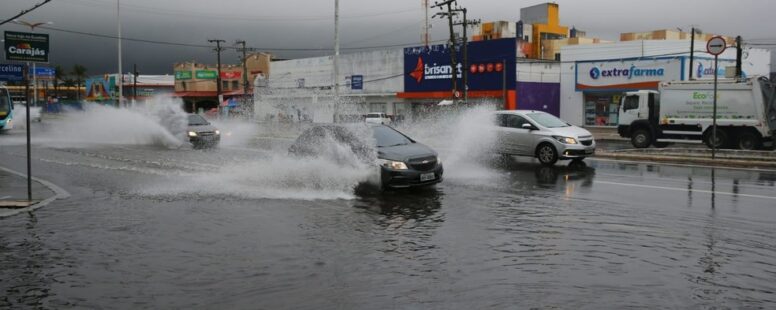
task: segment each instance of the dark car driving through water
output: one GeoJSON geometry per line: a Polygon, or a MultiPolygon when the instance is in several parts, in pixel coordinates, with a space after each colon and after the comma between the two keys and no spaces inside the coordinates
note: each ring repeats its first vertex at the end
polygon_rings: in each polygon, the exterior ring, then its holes
{"type": "Polygon", "coordinates": [[[313,126],[303,132],[289,149],[289,153],[299,156],[319,156],[335,142],[347,147],[357,159],[363,163],[371,164],[376,163],[380,169],[381,188],[404,188],[433,185],[443,180],[443,167],[437,153],[429,147],[414,140],[389,126],[378,124],[370,124],[362,125],[371,131],[371,137],[361,138],[356,134],[355,130],[342,125],[327,124],[313,126]]]}
{"type": "Polygon", "coordinates": [[[188,120],[187,135],[191,144],[196,148],[200,148],[213,147],[218,145],[220,141],[220,131],[199,114],[188,114],[188,120]]]}

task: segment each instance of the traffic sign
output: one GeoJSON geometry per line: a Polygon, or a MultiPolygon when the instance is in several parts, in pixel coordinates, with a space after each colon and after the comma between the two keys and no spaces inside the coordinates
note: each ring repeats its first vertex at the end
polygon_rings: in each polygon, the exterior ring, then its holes
{"type": "Polygon", "coordinates": [[[0,81],[7,81],[16,82],[23,81],[24,77],[24,66],[19,64],[0,64],[0,81]]]}
{"type": "Polygon", "coordinates": [[[710,39],[707,43],[707,51],[708,53],[716,56],[721,54],[725,51],[727,43],[726,42],[721,36],[715,36],[710,39]]]}

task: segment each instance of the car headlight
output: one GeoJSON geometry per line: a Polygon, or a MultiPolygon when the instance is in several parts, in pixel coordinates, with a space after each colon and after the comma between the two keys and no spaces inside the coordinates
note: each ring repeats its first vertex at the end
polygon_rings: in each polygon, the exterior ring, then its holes
{"type": "Polygon", "coordinates": [[[557,136],[553,136],[553,138],[554,138],[558,141],[565,144],[577,144],[577,140],[573,138],[569,137],[557,136]]]}
{"type": "Polygon", "coordinates": [[[215,135],[220,135],[220,130],[215,130],[215,135]]]}
{"type": "Polygon", "coordinates": [[[383,160],[381,164],[381,166],[391,169],[396,170],[407,170],[408,168],[406,164],[404,162],[398,161],[387,160],[383,160]]]}
{"type": "Polygon", "coordinates": [[[189,131],[188,134],[189,137],[196,137],[197,135],[197,133],[193,131],[189,131]]]}

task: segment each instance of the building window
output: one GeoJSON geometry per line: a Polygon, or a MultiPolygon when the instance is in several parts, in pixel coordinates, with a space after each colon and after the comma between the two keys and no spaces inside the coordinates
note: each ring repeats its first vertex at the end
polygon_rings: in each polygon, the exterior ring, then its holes
{"type": "Polygon", "coordinates": [[[621,97],[625,94],[618,92],[597,92],[591,93],[585,92],[584,97],[585,125],[590,126],[617,126],[618,122],[618,115],[621,97]]]}
{"type": "Polygon", "coordinates": [[[385,113],[387,113],[386,104],[384,103],[370,103],[370,112],[385,113]]]}
{"type": "Polygon", "coordinates": [[[235,90],[239,88],[239,81],[235,80],[233,81],[232,82],[232,89],[235,90]]]}
{"type": "Polygon", "coordinates": [[[222,90],[224,90],[228,89],[229,85],[229,83],[228,83],[229,81],[222,81],[222,90]]]}

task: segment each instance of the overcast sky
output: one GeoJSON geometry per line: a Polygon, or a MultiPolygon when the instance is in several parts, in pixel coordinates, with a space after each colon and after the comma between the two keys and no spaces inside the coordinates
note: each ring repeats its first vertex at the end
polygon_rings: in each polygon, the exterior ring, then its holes
{"type": "MultiPolygon", "coordinates": [[[[126,38],[207,46],[207,39],[224,39],[229,47],[238,39],[246,40],[249,46],[269,51],[281,59],[332,54],[334,1],[314,0],[121,0],[122,35],[126,38]]],[[[561,24],[587,31],[588,36],[618,41],[619,33],[681,28],[687,30],[694,24],[706,32],[736,35],[759,42],[776,43],[772,19],[776,8],[776,1],[770,0],[559,0],[561,24]]],[[[117,35],[117,0],[54,0],[48,4],[19,19],[32,22],[53,22],[49,27],[60,29],[35,29],[40,32],[50,33],[52,42],[51,62],[69,69],[76,63],[86,66],[90,75],[117,71],[117,40],[111,38],[117,35]],[[61,29],[104,36],[109,38],[64,32],[61,29]]],[[[419,43],[423,13],[420,0],[340,0],[340,37],[344,54],[355,48],[419,43]]],[[[194,47],[123,41],[123,67],[127,73],[135,63],[142,74],[171,74],[173,63],[188,60],[210,63],[216,63],[215,51],[206,47],[194,47]]],[[[521,7],[539,4],[543,1],[501,0],[457,0],[468,9],[470,19],[518,21],[521,7]]],[[[4,20],[43,0],[0,0],[0,19],[4,20]]],[[[433,20],[432,40],[443,40],[447,35],[446,21],[433,20]]],[[[223,63],[238,63],[236,52],[229,49],[222,54],[223,63]]],[[[0,26],[0,30],[24,31],[26,27],[10,23],[0,26]]]]}

